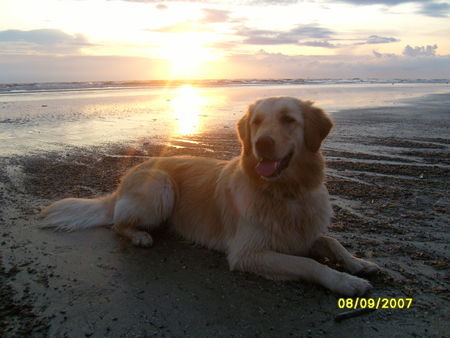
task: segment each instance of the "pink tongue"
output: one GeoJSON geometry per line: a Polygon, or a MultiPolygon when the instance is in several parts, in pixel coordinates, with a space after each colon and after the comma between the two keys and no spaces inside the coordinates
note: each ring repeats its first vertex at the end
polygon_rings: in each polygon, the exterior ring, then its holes
{"type": "Polygon", "coordinates": [[[278,167],[279,163],[278,161],[275,161],[261,160],[257,165],[255,168],[257,173],[261,176],[268,177],[274,174],[278,167]]]}

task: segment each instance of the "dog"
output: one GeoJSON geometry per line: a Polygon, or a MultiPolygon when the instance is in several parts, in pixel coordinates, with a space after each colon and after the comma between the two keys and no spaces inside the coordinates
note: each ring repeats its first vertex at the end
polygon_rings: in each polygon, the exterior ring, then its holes
{"type": "Polygon", "coordinates": [[[231,270],[251,272],[276,280],[298,279],[319,284],[336,293],[347,296],[364,295],[371,287],[370,282],[351,274],[374,273],[380,269],[376,264],[353,256],[335,239],[326,234],[331,221],[332,213],[328,192],[324,184],[325,161],[319,148],[334,124],[329,115],[309,101],[304,101],[290,97],[272,97],[259,100],[249,106],[247,111],[237,124],[237,129],[242,148],[240,156],[229,161],[189,156],[152,158],[130,169],[124,176],[115,192],[107,196],[95,199],[68,198],[55,202],[43,210],[41,214],[47,225],[68,231],[110,224],[118,234],[127,238],[136,246],[149,247],[153,244],[151,231],[163,224],[186,239],[225,253],[231,270]],[[325,257],[340,264],[349,273],[337,271],[313,259],[325,257]]]}

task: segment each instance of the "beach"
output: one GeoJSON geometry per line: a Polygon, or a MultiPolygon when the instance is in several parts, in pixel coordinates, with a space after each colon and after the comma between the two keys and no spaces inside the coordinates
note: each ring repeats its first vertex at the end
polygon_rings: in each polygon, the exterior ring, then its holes
{"type": "Polygon", "coordinates": [[[0,291],[0,333],[6,336],[96,337],[199,336],[207,337],[288,336],[440,337],[447,335],[450,298],[449,268],[450,108],[450,87],[445,84],[334,84],[321,85],[284,85],[209,87],[182,86],[171,89],[158,88],[30,92],[0,95],[0,133],[3,145],[0,151],[1,252],[0,291]],[[40,229],[36,215],[43,206],[65,197],[92,197],[111,192],[127,169],[153,156],[191,155],[228,159],[239,155],[240,149],[234,126],[249,104],[257,98],[273,95],[289,95],[312,100],[330,113],[336,125],[322,147],[327,163],[327,183],[335,214],[330,231],[353,254],[375,262],[382,267],[382,273],[369,278],[374,288],[366,298],[413,298],[409,309],[382,309],[337,323],[334,316],[346,310],[338,308],[339,297],[319,286],[299,281],[270,281],[254,275],[229,271],[225,255],[201,247],[161,231],[150,249],[136,248],[106,227],[68,233],[40,229]]]}

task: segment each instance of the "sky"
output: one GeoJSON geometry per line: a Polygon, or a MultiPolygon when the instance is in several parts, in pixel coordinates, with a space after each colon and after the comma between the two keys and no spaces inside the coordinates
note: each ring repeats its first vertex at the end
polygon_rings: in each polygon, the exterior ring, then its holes
{"type": "Polygon", "coordinates": [[[114,81],[170,79],[326,78],[437,79],[450,79],[450,0],[340,0],[336,1],[322,0],[232,0],[228,1],[210,0],[191,1],[187,0],[0,0],[0,83],[75,81],[114,81]]]}

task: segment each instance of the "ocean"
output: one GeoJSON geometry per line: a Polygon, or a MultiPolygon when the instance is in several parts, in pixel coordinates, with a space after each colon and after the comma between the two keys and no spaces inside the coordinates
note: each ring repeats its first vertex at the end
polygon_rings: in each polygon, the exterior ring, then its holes
{"type": "Polygon", "coordinates": [[[113,143],[148,140],[164,143],[174,137],[187,139],[193,135],[221,132],[232,132],[237,121],[251,102],[262,97],[286,95],[314,101],[320,107],[328,111],[332,116],[342,110],[349,109],[386,106],[390,107],[407,104],[409,100],[431,94],[450,93],[448,80],[413,80],[312,79],[308,80],[298,79],[254,79],[246,80],[145,81],[112,81],[55,83],[0,84],[0,156],[24,155],[66,149],[72,147],[101,146],[113,143]]]}

